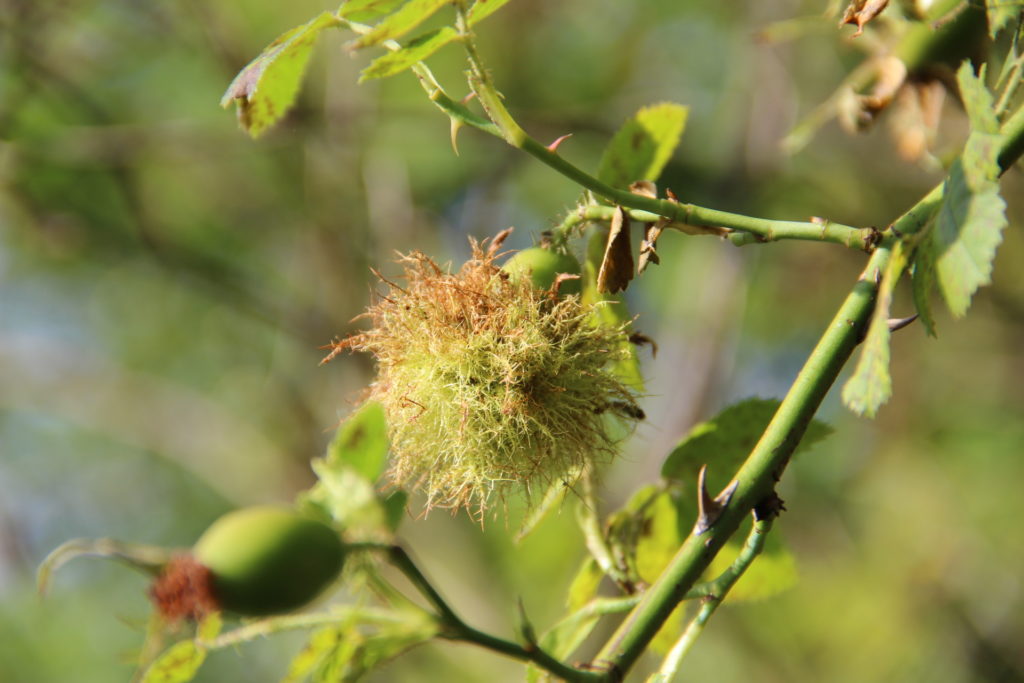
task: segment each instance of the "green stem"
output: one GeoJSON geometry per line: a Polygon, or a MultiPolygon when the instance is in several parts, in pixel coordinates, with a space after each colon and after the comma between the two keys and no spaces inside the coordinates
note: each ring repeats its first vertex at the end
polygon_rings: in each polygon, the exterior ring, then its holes
{"type": "MultiPolygon", "coordinates": [[[[760,440],[736,475],[737,487],[729,503],[711,529],[699,536],[692,534],[683,544],[666,569],[598,655],[610,665],[609,680],[619,680],[637,660],[679,601],[685,597],[718,551],[735,531],[748,511],[771,495],[793,452],[821,402],[860,340],[872,315],[880,277],[889,262],[893,242],[921,231],[941,205],[944,185],[940,183],[892,225],[870,259],[866,268],[809,357],[760,440]]],[[[1024,109],[1023,105],[1001,129],[1003,141],[998,163],[1004,172],[1024,153],[1024,109]]]]}
{"type": "Polygon", "coordinates": [[[580,670],[562,663],[531,642],[523,645],[482,632],[466,624],[452,609],[415,564],[405,550],[399,546],[387,546],[388,560],[409,579],[437,611],[441,627],[439,637],[454,641],[468,642],[522,661],[531,662],[567,681],[577,682],[598,681],[602,680],[602,673],[580,670]]]}
{"type": "Polygon", "coordinates": [[[360,623],[398,625],[407,624],[409,620],[409,613],[396,613],[388,610],[363,607],[341,607],[325,612],[289,615],[260,620],[234,629],[224,633],[209,641],[202,642],[202,646],[209,650],[221,649],[284,631],[308,629],[320,626],[343,624],[353,619],[358,619],[360,623]]]}
{"type": "MultiPolygon", "coordinates": [[[[824,220],[814,222],[768,221],[769,225],[757,226],[749,231],[731,230],[724,236],[737,246],[783,240],[796,240],[829,242],[860,250],[870,250],[881,236],[876,228],[854,228],[824,220]]],[[[567,239],[567,234],[586,221],[609,221],[615,211],[614,207],[594,204],[582,207],[569,213],[560,225],[553,230],[556,241],[567,239]]],[[[661,216],[653,212],[641,210],[629,210],[629,215],[632,220],[648,223],[657,221],[661,216]]],[[[664,227],[699,234],[718,234],[710,231],[693,230],[690,225],[669,223],[664,227]]]]}
{"type": "Polygon", "coordinates": [[[772,524],[770,519],[755,522],[741,551],[731,566],[718,577],[707,585],[708,593],[702,603],[697,615],[693,619],[665,658],[658,673],[663,676],[665,681],[670,681],[676,674],[681,662],[702,632],[710,617],[721,604],[730,590],[762,551],[772,524]]]}
{"type": "Polygon", "coordinates": [[[666,569],[645,594],[639,605],[624,621],[596,659],[610,664],[610,680],[618,680],[634,664],[676,606],[686,595],[720,549],[753,507],[768,498],[794,450],[821,402],[859,341],[872,312],[877,286],[877,275],[883,271],[890,255],[889,248],[881,247],[874,252],[867,267],[808,359],[760,440],[736,476],[737,487],[729,503],[711,529],[700,535],[690,534],[666,569]]]}

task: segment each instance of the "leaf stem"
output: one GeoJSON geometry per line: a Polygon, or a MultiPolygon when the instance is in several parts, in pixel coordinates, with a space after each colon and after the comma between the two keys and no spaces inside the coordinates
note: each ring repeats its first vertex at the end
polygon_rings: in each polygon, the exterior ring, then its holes
{"type": "Polygon", "coordinates": [[[772,520],[767,519],[755,522],[740,553],[730,567],[707,585],[709,593],[704,599],[698,612],[665,658],[658,672],[666,681],[670,681],[676,674],[682,660],[690,650],[712,615],[721,604],[729,591],[750,566],[763,549],[767,535],[772,525],[772,520]]]}
{"type": "Polygon", "coordinates": [[[532,662],[567,681],[575,682],[600,681],[603,675],[598,672],[580,670],[562,663],[540,648],[533,641],[524,645],[497,637],[478,630],[465,623],[446,602],[416,565],[406,551],[401,546],[393,545],[386,548],[388,561],[405,575],[437,611],[441,627],[439,637],[450,640],[471,643],[522,661],[532,662]]]}

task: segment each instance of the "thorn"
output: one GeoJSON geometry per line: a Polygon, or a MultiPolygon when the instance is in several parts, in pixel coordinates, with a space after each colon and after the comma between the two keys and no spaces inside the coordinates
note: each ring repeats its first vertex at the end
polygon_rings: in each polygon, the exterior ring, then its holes
{"type": "Polygon", "coordinates": [[[521,595],[517,602],[520,621],[519,631],[522,637],[528,647],[536,648],[538,644],[536,633],[526,614],[525,608],[521,595]]]}
{"type": "Polygon", "coordinates": [[[556,152],[561,143],[570,138],[574,134],[570,133],[558,138],[548,145],[547,149],[552,152],[556,152]]]}
{"type": "Polygon", "coordinates": [[[670,200],[678,203],[679,200],[676,194],[669,188],[665,188],[666,197],[670,200]]]}
{"type": "Polygon", "coordinates": [[[917,314],[904,318],[892,318],[888,320],[888,327],[890,332],[894,332],[908,326],[918,318],[917,314]]]}
{"type": "Polygon", "coordinates": [[[739,482],[734,480],[716,497],[712,499],[706,488],[706,474],[707,464],[701,467],[698,477],[698,519],[694,528],[694,535],[701,535],[713,526],[720,516],[722,511],[729,502],[737,487],[739,482]]]}
{"type": "Polygon", "coordinates": [[[463,126],[463,122],[455,118],[451,118],[450,137],[452,148],[456,156],[459,156],[459,151],[457,141],[458,133],[463,126]]]}
{"type": "Polygon", "coordinates": [[[471,92],[461,99],[460,102],[461,104],[466,105],[470,102],[477,97],[477,93],[475,91],[471,91],[471,92]]]}

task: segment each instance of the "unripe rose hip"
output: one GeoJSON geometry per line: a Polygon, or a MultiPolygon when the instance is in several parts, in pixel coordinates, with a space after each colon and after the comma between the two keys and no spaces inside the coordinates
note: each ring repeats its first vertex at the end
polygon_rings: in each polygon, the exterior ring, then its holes
{"type": "Polygon", "coordinates": [[[190,554],[175,558],[150,590],[159,608],[168,618],[199,617],[208,611],[221,610],[244,616],[261,616],[283,613],[298,609],[315,598],[338,576],[345,560],[345,548],[336,531],[326,524],[302,516],[286,508],[270,506],[260,506],[236,510],[216,520],[199,539],[190,554]]]}

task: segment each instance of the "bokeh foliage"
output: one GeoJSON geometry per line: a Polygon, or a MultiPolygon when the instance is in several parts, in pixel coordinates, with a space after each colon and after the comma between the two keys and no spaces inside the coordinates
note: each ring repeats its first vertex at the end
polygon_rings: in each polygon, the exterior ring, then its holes
{"type": "MultiPolygon", "coordinates": [[[[65,570],[46,603],[34,596],[31,573],[48,550],[70,536],[107,536],[187,546],[214,517],[235,504],[288,499],[311,482],[309,460],[324,453],[333,427],[356,404],[371,368],[355,357],[319,369],[320,347],[353,330],[372,286],[368,265],[394,274],[393,250],[416,247],[440,259],[464,260],[468,235],[483,237],[515,224],[514,246],[524,246],[574,204],[578,189],[493,139],[463,131],[458,158],[450,150],[447,121],[425,101],[410,75],[353,86],[371,58],[340,55],[342,38],[327,31],[315,51],[298,104],[284,124],[253,144],[215,104],[236,72],[282,30],[330,8],[311,1],[136,3],[125,0],[6,1],[0,52],[0,672],[5,681],[126,680],[148,613],[142,580],[119,567],[84,563],[65,570]]],[[[979,291],[969,317],[957,322],[937,308],[938,342],[916,327],[893,335],[893,397],[873,423],[851,417],[833,395],[823,411],[837,433],[795,461],[781,491],[790,511],[776,525],[790,543],[802,577],[798,588],[767,601],[723,609],[688,662],[695,680],[1013,680],[1024,676],[1023,542],[1020,535],[1024,388],[1024,288],[1018,276],[1024,245],[1019,228],[1009,228],[989,288],[979,291]]],[[[727,3],[514,0],[480,28],[480,47],[515,115],[539,140],[575,133],[560,152],[593,171],[611,134],[641,105],[672,99],[690,106],[683,144],[662,175],[662,184],[703,205],[777,218],[823,215],[853,225],[881,225],[915,202],[941,175],[899,161],[882,129],[854,139],[828,127],[797,157],[784,158],[777,144],[800,115],[826,96],[858,57],[829,21],[819,20],[794,42],[768,45],[754,38],[771,20],[820,15],[821,2],[756,3],[742,11],[727,3]]],[[[662,260],[628,291],[640,329],[659,343],[658,358],[645,357],[648,420],[623,462],[605,475],[604,503],[612,510],[660,472],[662,461],[689,428],[740,397],[780,396],[864,261],[834,245],[790,243],[737,249],[712,238],[669,234],[658,244],[662,260]]],[[[405,521],[404,537],[454,605],[485,628],[506,633],[521,594],[535,624],[551,624],[583,554],[568,506],[517,546],[514,522],[480,528],[462,517],[405,521]]],[[[520,680],[522,668],[460,646],[426,646],[375,674],[376,679],[520,680]]],[[[282,637],[211,656],[199,680],[277,680],[300,641],[282,637]]],[[[964,138],[963,113],[949,103],[943,131],[947,151],[956,151],[964,138]]],[[[1003,182],[1012,226],[1021,226],[1021,174],[1012,171],[1003,182]]],[[[454,84],[463,66],[457,50],[445,50],[430,63],[454,84]]],[[[911,294],[900,285],[892,309],[909,315],[911,294]]]]}

